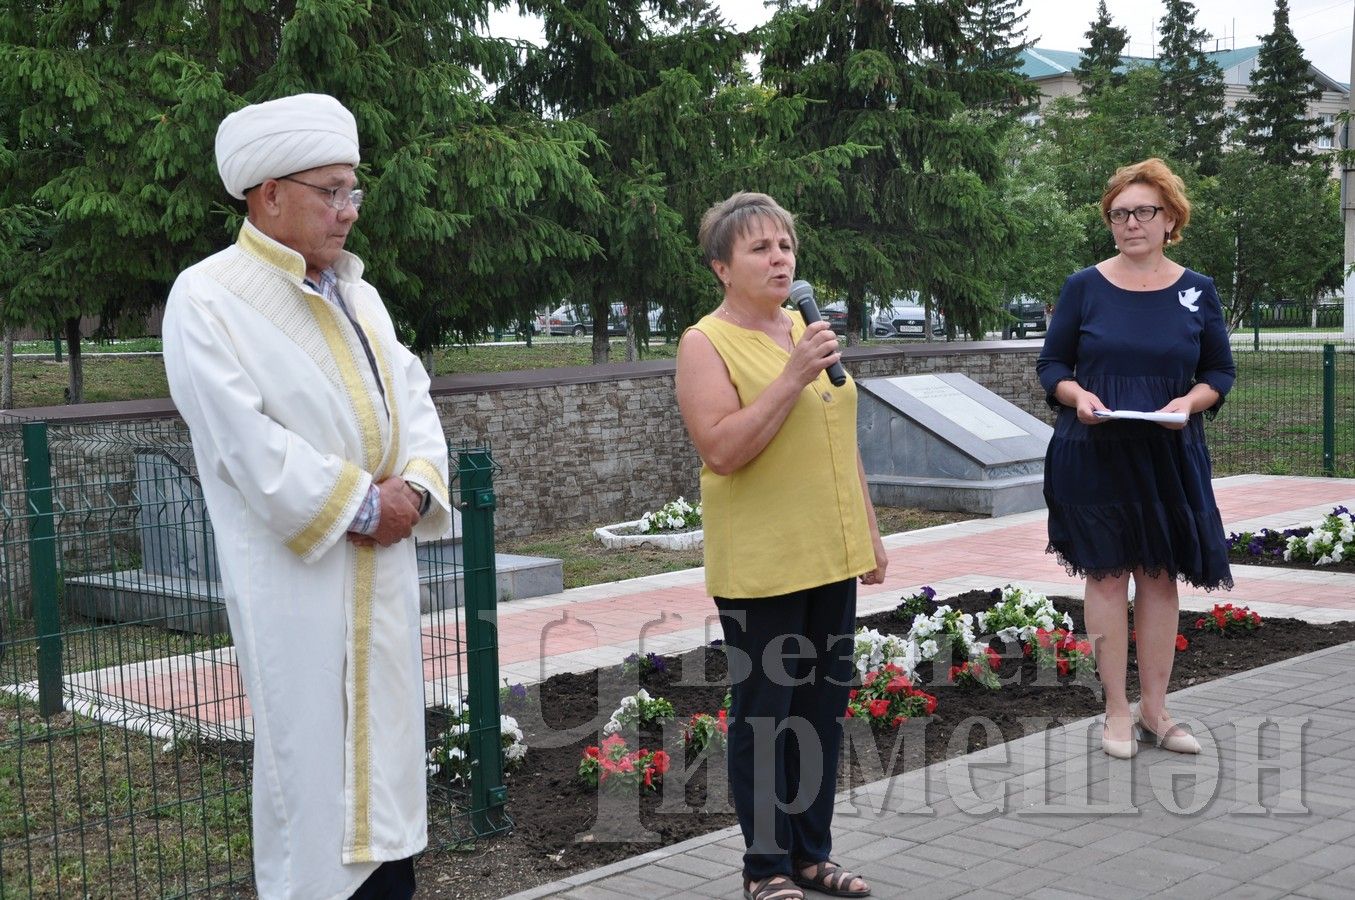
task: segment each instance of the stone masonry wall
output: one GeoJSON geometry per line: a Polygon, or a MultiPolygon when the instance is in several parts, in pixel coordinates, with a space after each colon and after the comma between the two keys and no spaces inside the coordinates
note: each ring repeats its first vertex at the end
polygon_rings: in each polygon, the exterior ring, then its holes
{"type": "MultiPolygon", "coordinates": [[[[677,496],[697,497],[700,462],[686,436],[676,404],[672,361],[615,365],[537,373],[513,383],[510,376],[435,379],[435,399],[451,444],[488,445],[502,470],[496,475],[497,529],[501,536],[519,536],[542,531],[631,520],[677,496]]],[[[959,371],[1040,419],[1050,420],[1034,371],[1038,344],[939,344],[850,350],[844,361],[855,378],[959,371]]]]}

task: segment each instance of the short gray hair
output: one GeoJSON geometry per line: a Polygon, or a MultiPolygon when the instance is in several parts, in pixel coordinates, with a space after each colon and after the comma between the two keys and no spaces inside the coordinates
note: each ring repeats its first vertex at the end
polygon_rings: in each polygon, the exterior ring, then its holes
{"type": "Polygon", "coordinates": [[[736,240],[748,232],[754,221],[765,219],[783,228],[791,238],[792,249],[798,249],[798,239],[796,235],[793,216],[766,194],[750,192],[739,192],[713,206],[703,215],[698,234],[698,240],[706,265],[715,260],[728,263],[736,240]]]}

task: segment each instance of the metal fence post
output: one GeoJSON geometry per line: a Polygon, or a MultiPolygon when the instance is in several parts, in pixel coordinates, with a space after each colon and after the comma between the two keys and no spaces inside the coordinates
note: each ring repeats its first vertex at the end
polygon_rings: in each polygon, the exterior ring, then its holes
{"type": "Polygon", "coordinates": [[[58,581],[55,546],[56,542],[53,512],[51,466],[46,422],[24,423],[23,438],[27,503],[30,514],[29,547],[34,618],[37,633],[39,706],[42,716],[49,716],[63,710],[62,683],[62,639],[57,587],[58,581]]]}
{"type": "Polygon", "coordinates": [[[492,480],[493,464],[489,453],[480,449],[460,452],[458,462],[461,496],[466,626],[466,652],[469,688],[471,761],[471,825],[479,834],[500,830],[508,793],[504,784],[498,682],[497,635],[497,580],[494,561],[494,511],[496,503],[492,480]]]}
{"type": "Polygon", "coordinates": [[[1336,396],[1336,353],[1334,344],[1324,344],[1322,368],[1323,382],[1323,473],[1329,477],[1335,475],[1335,418],[1336,396]]]}

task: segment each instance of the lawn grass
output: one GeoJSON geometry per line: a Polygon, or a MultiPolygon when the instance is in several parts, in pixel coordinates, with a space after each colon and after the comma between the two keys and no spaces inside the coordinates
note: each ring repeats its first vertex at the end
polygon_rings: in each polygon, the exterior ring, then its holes
{"type": "Polygon", "coordinates": [[[7,694],[0,712],[0,897],[121,897],[176,896],[246,878],[251,870],[248,745],[169,740],[132,733],[65,712],[44,719],[30,702],[7,694]]]}
{"type": "MultiPolygon", "coordinates": [[[[555,338],[534,340],[531,348],[510,343],[443,348],[435,352],[436,371],[439,375],[489,373],[588,365],[592,363],[590,339],[555,338]]],[[[91,352],[83,357],[85,402],[165,398],[169,395],[162,359],[158,356],[121,357],[91,352]]],[[[14,363],[14,403],[16,409],[64,404],[69,375],[68,361],[57,363],[49,355],[43,358],[17,358],[14,363]]],[[[676,353],[676,343],[668,344],[654,338],[642,354],[643,359],[672,359],[676,353]]],[[[624,342],[614,339],[610,344],[612,361],[624,360],[624,342]]],[[[50,353],[49,343],[41,352],[50,353]]],[[[151,349],[159,350],[157,339],[151,349]]]]}
{"type": "MultiPolygon", "coordinates": [[[[1322,475],[1323,471],[1323,360],[1321,348],[1264,347],[1261,351],[1233,348],[1238,379],[1216,419],[1205,427],[1216,475],[1256,473],[1286,475],[1322,475]]],[[[1338,345],[1335,372],[1335,476],[1355,478],[1355,345],[1338,345]]]]}
{"type": "MultiPolygon", "coordinates": [[[[572,588],[703,566],[702,551],[671,551],[640,549],[614,550],[605,549],[589,528],[563,530],[502,542],[498,548],[500,552],[557,558],[562,560],[565,588],[572,588]]],[[[974,518],[970,513],[941,512],[918,509],[879,507],[876,512],[882,534],[889,534],[974,518]]]]}

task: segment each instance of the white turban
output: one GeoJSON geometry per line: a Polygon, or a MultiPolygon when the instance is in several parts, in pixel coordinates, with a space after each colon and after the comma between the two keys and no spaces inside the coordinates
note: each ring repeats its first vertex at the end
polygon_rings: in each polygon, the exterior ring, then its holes
{"type": "Polygon", "coordinates": [[[359,161],[358,135],[354,117],[338,100],[328,95],[308,93],[295,95],[248,106],[228,115],[219,125],[215,146],[217,166],[227,192],[237,199],[243,199],[246,190],[267,180],[326,165],[343,164],[357,165],[359,161]]]}

